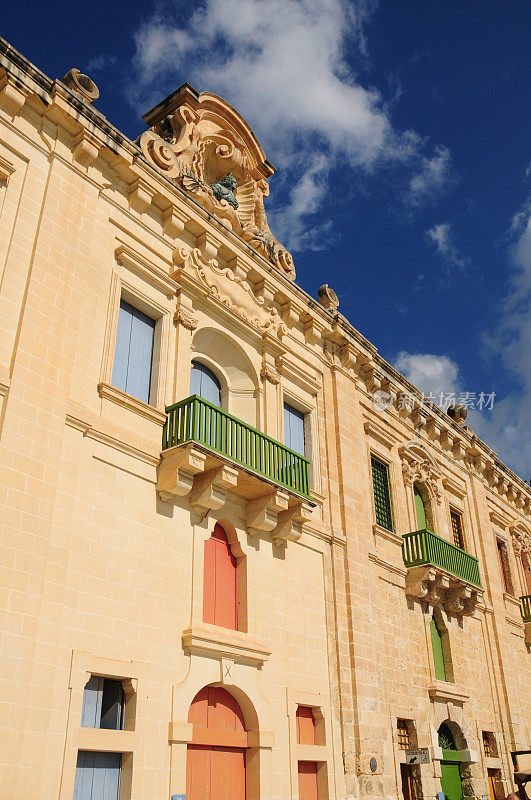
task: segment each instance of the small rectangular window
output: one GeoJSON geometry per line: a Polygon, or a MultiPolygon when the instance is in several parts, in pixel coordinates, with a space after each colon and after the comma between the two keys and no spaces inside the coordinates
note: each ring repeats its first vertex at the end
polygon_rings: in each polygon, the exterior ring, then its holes
{"type": "Polygon", "coordinates": [[[393,525],[390,494],[389,481],[388,466],[373,456],[371,456],[371,462],[373,485],[376,519],[377,524],[391,531],[393,530],[393,525]]]}
{"type": "Polygon", "coordinates": [[[484,753],[486,757],[492,757],[493,754],[492,749],[491,739],[492,735],[490,732],[484,731],[483,730],[482,735],[484,753]]]}
{"type": "Polygon", "coordinates": [[[316,744],[316,740],[315,719],[313,713],[312,708],[307,706],[298,706],[296,714],[297,730],[297,744],[312,745],[316,744]]]}
{"type": "Polygon", "coordinates": [[[450,513],[453,538],[454,545],[460,548],[460,549],[464,549],[464,542],[462,524],[462,518],[461,514],[451,509],[450,513]]]}
{"type": "Polygon", "coordinates": [[[505,592],[514,596],[514,591],[511,578],[508,557],[507,548],[504,542],[498,539],[497,540],[497,547],[501,572],[504,586],[505,592]]]}
{"type": "Polygon", "coordinates": [[[121,299],[119,314],[112,377],[112,385],[117,388],[144,402],[149,404],[155,322],[156,321],[125,301],[121,299]]]}
{"type": "Polygon", "coordinates": [[[305,414],[287,403],[284,403],[284,440],[287,447],[302,455],[305,455],[305,414]]]}
{"type": "Polygon", "coordinates": [[[409,728],[407,720],[403,719],[398,719],[397,723],[398,745],[399,749],[405,750],[410,749],[410,737],[409,728]]]}
{"type": "Polygon", "coordinates": [[[118,800],[120,785],[121,761],[122,757],[120,753],[106,752],[78,751],[73,800],[118,800]]]}
{"type": "Polygon", "coordinates": [[[86,727],[119,730],[123,730],[124,714],[124,694],[122,682],[118,680],[95,676],[91,676],[84,689],[81,726],[86,727]]]}

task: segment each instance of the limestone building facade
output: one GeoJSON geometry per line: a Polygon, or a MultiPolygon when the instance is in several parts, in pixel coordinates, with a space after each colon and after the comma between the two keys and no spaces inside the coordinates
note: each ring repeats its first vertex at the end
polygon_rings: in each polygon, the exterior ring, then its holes
{"type": "Polygon", "coordinates": [[[463,422],[426,401],[339,312],[336,294],[325,285],[312,299],[296,284],[293,258],[269,230],[264,202],[274,170],[245,120],[223,99],[185,84],[145,115],[138,141],[131,141],[97,110],[97,86],[75,69],[53,81],[0,39],[0,297],[1,607],[0,799],[17,800],[31,796],[53,800],[339,800],[345,798],[461,799],[505,796],[513,787],[511,751],[529,749],[531,737],[530,649],[531,643],[531,492],[463,422]],[[406,752],[422,748],[428,763],[406,764],[406,752]]]}

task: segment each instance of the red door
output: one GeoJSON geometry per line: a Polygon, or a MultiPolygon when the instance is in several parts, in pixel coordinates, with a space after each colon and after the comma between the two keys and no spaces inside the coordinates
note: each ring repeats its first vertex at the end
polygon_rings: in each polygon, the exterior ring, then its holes
{"type": "Polygon", "coordinates": [[[203,621],[237,631],[237,562],[232,553],[224,531],[217,523],[211,536],[205,543],[204,552],[204,581],[203,604],[203,621]]]}
{"type": "Polygon", "coordinates": [[[236,700],[222,688],[209,686],[203,688],[196,696],[190,707],[188,719],[194,726],[192,743],[188,745],[186,799],[191,800],[245,800],[245,749],[247,742],[242,712],[236,700]]]}
{"type": "Polygon", "coordinates": [[[318,800],[317,767],[316,762],[312,762],[298,761],[299,800],[318,800]]]}

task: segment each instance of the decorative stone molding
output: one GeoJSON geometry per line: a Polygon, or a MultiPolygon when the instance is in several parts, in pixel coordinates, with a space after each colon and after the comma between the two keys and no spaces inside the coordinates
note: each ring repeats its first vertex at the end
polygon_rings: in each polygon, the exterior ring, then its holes
{"type": "MultiPolygon", "coordinates": [[[[431,699],[461,705],[469,699],[470,695],[464,688],[452,683],[441,681],[436,681],[428,687],[428,692],[431,699]]],[[[441,752],[441,759],[443,757],[441,752]]]]}
{"type": "Polygon", "coordinates": [[[465,581],[453,576],[436,566],[428,564],[408,568],[406,579],[406,594],[434,605],[442,603],[449,613],[459,616],[465,615],[469,616],[473,614],[483,595],[483,591],[465,581]]]}
{"type": "Polygon", "coordinates": [[[406,485],[411,486],[417,481],[424,483],[428,488],[436,499],[438,505],[442,505],[441,474],[440,469],[425,447],[420,442],[412,441],[398,448],[399,453],[402,463],[402,471],[406,485]]]}
{"type": "Polygon", "coordinates": [[[183,648],[187,651],[193,653],[217,655],[221,658],[227,657],[233,660],[248,662],[257,667],[261,666],[269,657],[271,653],[262,642],[245,632],[222,629],[216,626],[205,623],[195,623],[190,627],[184,630],[182,634],[183,648]]]}
{"type": "Polygon", "coordinates": [[[257,297],[249,283],[237,275],[229,267],[221,268],[214,259],[207,260],[198,248],[190,250],[184,247],[178,247],[174,253],[174,262],[183,269],[190,271],[209,295],[251,325],[259,330],[261,334],[269,333],[280,338],[286,333],[287,329],[276,308],[267,306],[263,298],[257,297]]]}
{"type": "Polygon", "coordinates": [[[168,178],[178,184],[209,212],[214,215],[229,229],[240,235],[246,242],[293,279],[295,275],[292,256],[270,232],[263,200],[269,195],[268,179],[274,171],[252,131],[240,115],[227,103],[216,95],[206,92],[199,93],[186,83],[176,92],[146,114],[143,120],[152,127],[138,138],[144,158],[168,178]]]}
{"type": "Polygon", "coordinates": [[[174,316],[174,322],[177,326],[179,324],[188,330],[193,331],[197,329],[198,325],[198,320],[193,310],[181,304],[180,304],[177,309],[174,316]]]}

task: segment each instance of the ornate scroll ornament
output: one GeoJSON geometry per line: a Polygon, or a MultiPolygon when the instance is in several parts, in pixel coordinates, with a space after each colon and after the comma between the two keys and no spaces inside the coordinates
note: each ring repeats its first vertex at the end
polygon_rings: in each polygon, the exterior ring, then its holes
{"type": "Polygon", "coordinates": [[[275,307],[266,307],[264,298],[255,295],[249,283],[237,275],[229,268],[221,268],[215,259],[208,260],[203,257],[200,249],[196,248],[192,250],[183,247],[178,250],[178,256],[184,267],[191,270],[209,294],[244,320],[258,329],[262,334],[269,333],[280,338],[287,332],[287,328],[275,307]]]}
{"type": "Polygon", "coordinates": [[[205,92],[199,94],[185,84],[179,91],[146,114],[143,119],[152,127],[138,138],[144,157],[168,177],[188,192],[210,213],[216,215],[225,226],[239,235],[255,249],[294,280],[295,274],[292,256],[271,233],[265,212],[264,199],[269,193],[268,179],[274,171],[249,126],[230,105],[215,95],[205,92]]]}
{"type": "Polygon", "coordinates": [[[414,441],[401,446],[399,449],[399,453],[402,463],[402,471],[406,485],[410,486],[417,481],[425,484],[436,499],[438,505],[442,505],[441,474],[439,468],[434,460],[423,445],[414,441]]]}
{"type": "Polygon", "coordinates": [[[531,556],[531,531],[522,523],[519,522],[509,527],[512,538],[513,548],[516,554],[524,553],[531,556]]]}

